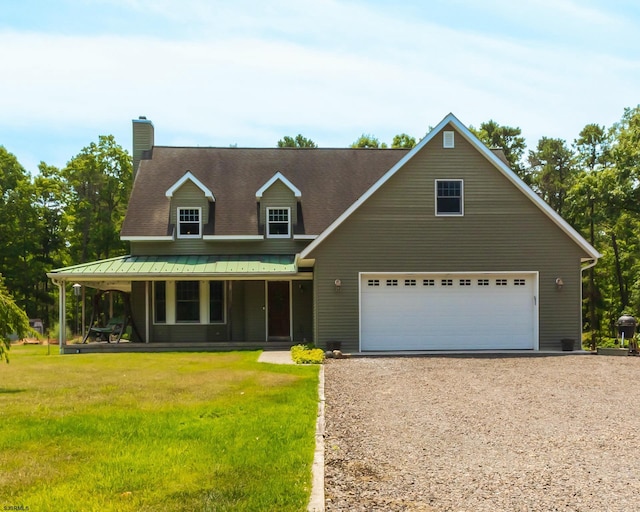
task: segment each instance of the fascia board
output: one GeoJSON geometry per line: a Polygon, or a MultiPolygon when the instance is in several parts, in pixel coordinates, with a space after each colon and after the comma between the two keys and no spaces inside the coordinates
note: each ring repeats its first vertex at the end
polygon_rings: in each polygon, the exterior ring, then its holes
{"type": "Polygon", "coordinates": [[[388,171],[357,200],[321,234],[301,252],[300,257],[304,259],[356,210],[400,169],[408,162],[447,125],[451,124],[457,129],[463,137],[479,151],[522,192],[556,224],[566,234],[593,259],[601,258],[601,254],[594,248],[573,228],[528,186],[503,162],[459,121],[451,112],[406,155],[388,171]]]}
{"type": "Polygon", "coordinates": [[[452,118],[450,121],[459,131],[463,137],[479,151],[522,192],[557,225],[564,232],[593,259],[598,259],[603,256],[566,221],[537,194],[518,177],[516,173],[512,170],[484,144],[465,126],[451,114],[452,118]]]}
{"type": "Polygon", "coordinates": [[[300,257],[304,259],[354,212],[401,168],[415,156],[442,128],[448,124],[449,120],[453,115],[449,114],[407,154],[389,170],[332,223],[310,244],[302,251],[300,257]]]}
{"type": "Polygon", "coordinates": [[[264,236],[260,235],[204,235],[202,240],[209,241],[253,241],[264,240],[264,236]]]}
{"type": "Polygon", "coordinates": [[[301,198],[302,195],[300,190],[296,187],[279,171],[255,192],[256,198],[260,199],[266,190],[273,185],[276,181],[280,181],[288,188],[289,188],[296,198],[301,198]]]}
{"type": "Polygon", "coordinates": [[[164,242],[169,241],[173,241],[174,237],[171,235],[167,236],[120,236],[121,241],[148,242],[154,242],[159,241],[164,242]]]}
{"type": "Polygon", "coordinates": [[[176,191],[187,181],[191,181],[193,183],[204,193],[205,197],[211,201],[215,202],[215,198],[211,190],[206,187],[200,180],[191,173],[191,171],[186,171],[186,173],[173,185],[166,191],[165,196],[171,198],[176,191]]]}

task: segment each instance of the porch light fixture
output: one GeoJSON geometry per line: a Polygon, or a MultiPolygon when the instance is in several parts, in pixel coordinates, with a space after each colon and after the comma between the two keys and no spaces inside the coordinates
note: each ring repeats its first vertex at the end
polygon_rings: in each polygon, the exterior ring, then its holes
{"type": "Polygon", "coordinates": [[[563,280],[561,277],[557,277],[555,281],[556,287],[559,290],[563,288],[564,284],[563,280]]]}
{"type": "Polygon", "coordinates": [[[336,291],[340,291],[342,283],[340,279],[335,279],[335,281],[334,282],[336,291]]]}

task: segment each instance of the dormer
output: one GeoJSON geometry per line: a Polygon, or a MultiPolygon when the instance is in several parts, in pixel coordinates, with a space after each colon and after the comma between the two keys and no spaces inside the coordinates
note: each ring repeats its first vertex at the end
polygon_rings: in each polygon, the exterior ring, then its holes
{"type": "Polygon", "coordinates": [[[261,187],[256,192],[256,197],[259,207],[259,230],[266,238],[279,239],[289,239],[293,237],[294,229],[298,224],[298,204],[302,194],[300,190],[280,172],[278,171],[261,187]]]}
{"type": "Polygon", "coordinates": [[[170,223],[175,226],[175,235],[177,239],[202,239],[204,230],[209,221],[215,199],[213,192],[198,179],[191,171],[187,170],[184,175],[169,188],[165,194],[170,201],[170,223]]]}

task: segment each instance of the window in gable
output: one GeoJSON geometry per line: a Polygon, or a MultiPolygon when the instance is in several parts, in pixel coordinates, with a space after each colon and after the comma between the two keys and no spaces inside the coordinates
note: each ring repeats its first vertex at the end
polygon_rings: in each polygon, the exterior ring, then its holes
{"type": "Polygon", "coordinates": [[[455,147],[455,143],[454,132],[452,131],[443,131],[443,148],[453,148],[455,147]]]}
{"type": "Polygon", "coordinates": [[[201,229],[202,221],[201,208],[181,208],[179,207],[177,211],[178,234],[178,238],[201,238],[201,229]]]}
{"type": "Polygon", "coordinates": [[[463,180],[436,180],[436,215],[441,216],[459,216],[463,215],[463,180]]]}
{"type": "Polygon", "coordinates": [[[290,238],[290,208],[267,208],[267,238],[290,238]]]}

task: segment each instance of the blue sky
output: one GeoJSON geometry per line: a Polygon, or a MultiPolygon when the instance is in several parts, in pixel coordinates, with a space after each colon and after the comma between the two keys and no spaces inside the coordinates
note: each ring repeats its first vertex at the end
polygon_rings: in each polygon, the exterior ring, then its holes
{"type": "Polygon", "coordinates": [[[624,108],[640,104],[640,3],[635,0],[600,1],[580,0],[426,0],[422,1],[352,0],[3,0],[0,6],[0,144],[16,155],[26,170],[35,171],[40,160],[60,167],[101,134],[113,134],[124,148],[131,150],[131,120],[142,115],[153,121],[158,145],[272,147],[285,135],[303,134],[323,147],[346,147],[365,132],[387,142],[402,131],[419,138],[451,111],[465,124],[477,126],[488,119],[521,128],[531,149],[543,135],[572,141],[587,122],[609,126],[621,118],[624,108]]]}

